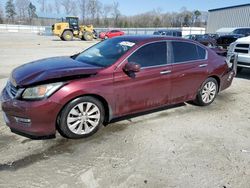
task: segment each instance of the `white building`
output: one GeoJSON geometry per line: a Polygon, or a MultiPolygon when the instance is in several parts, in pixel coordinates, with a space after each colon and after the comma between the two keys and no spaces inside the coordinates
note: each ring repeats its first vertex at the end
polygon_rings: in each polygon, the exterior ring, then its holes
{"type": "Polygon", "coordinates": [[[215,33],[218,29],[222,28],[226,28],[245,27],[250,27],[250,4],[242,4],[244,5],[240,5],[234,6],[221,8],[209,10],[208,19],[207,29],[207,33],[215,33]]]}

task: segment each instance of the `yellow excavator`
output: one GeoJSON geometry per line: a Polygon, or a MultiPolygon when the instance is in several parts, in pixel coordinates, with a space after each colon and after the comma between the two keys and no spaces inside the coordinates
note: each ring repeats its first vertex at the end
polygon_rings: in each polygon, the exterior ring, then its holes
{"type": "Polygon", "coordinates": [[[64,20],[61,21],[63,22],[56,23],[53,25],[52,26],[52,31],[54,35],[58,36],[64,41],[69,41],[73,40],[73,37],[79,38],[82,40],[90,41],[94,39],[96,37],[96,33],[93,27],[93,25],[80,25],[79,27],[79,18],[77,17],[66,17],[66,19],[64,20]]]}

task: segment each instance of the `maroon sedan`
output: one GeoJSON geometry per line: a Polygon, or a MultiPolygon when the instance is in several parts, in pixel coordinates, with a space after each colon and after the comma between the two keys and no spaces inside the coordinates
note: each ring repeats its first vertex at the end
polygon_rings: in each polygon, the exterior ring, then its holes
{"type": "Polygon", "coordinates": [[[20,66],[14,70],[2,93],[1,102],[5,120],[12,132],[31,137],[54,137],[57,129],[66,138],[80,138],[89,136],[96,132],[101,124],[106,124],[112,119],[131,114],[146,111],[168,105],[180,103],[187,101],[193,101],[197,104],[203,106],[211,104],[218,93],[231,85],[235,72],[224,59],[211,50],[196,42],[184,39],[156,36],[122,36],[101,42],[79,54],[69,57],[60,57],[44,59],[20,66]]]}
{"type": "Polygon", "coordinates": [[[123,31],[117,30],[110,30],[112,31],[105,32],[101,32],[99,36],[99,38],[104,39],[113,38],[114,37],[121,36],[125,34],[123,31]]]}

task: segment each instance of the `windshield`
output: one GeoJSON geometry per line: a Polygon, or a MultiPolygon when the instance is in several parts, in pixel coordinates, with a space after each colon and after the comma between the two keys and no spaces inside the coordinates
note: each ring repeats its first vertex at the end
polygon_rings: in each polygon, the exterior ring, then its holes
{"type": "Polygon", "coordinates": [[[76,56],[75,60],[89,64],[102,67],[107,67],[113,64],[122,56],[135,45],[135,42],[126,40],[127,39],[121,38],[112,38],[114,39],[109,39],[99,43],[88,49],[84,51],[77,56],[76,56]]]}
{"type": "Polygon", "coordinates": [[[196,38],[199,39],[205,39],[208,38],[204,35],[196,35],[196,38]]]}

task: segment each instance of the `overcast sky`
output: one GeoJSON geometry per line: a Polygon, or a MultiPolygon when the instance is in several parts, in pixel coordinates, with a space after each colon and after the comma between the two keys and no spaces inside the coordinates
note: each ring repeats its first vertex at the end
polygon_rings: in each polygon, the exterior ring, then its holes
{"type": "MultiPolygon", "coordinates": [[[[185,7],[189,10],[195,10],[197,9],[202,11],[206,11],[210,9],[218,8],[237,5],[250,3],[250,1],[248,0],[174,0],[176,1],[170,0],[116,0],[119,2],[120,6],[120,10],[123,15],[133,15],[149,11],[155,9],[159,9],[159,8],[164,12],[169,12],[180,11],[181,7],[185,7]]],[[[114,0],[99,0],[104,4],[112,4],[114,0]]],[[[6,0],[0,0],[0,3],[4,6],[6,2],[6,0]]],[[[30,1],[36,5],[37,5],[37,0],[32,0],[30,1]]],[[[48,0],[48,2],[52,2],[52,0],[48,0]]],[[[39,10],[38,6],[36,10],[39,10]]]]}

